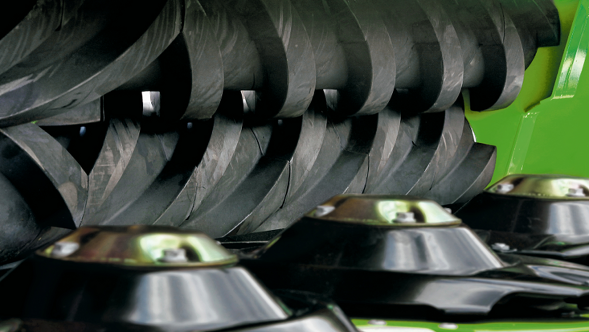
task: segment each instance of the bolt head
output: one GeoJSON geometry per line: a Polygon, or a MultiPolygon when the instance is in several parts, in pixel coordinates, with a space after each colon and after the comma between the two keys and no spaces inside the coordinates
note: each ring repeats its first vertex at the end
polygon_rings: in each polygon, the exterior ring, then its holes
{"type": "Polygon", "coordinates": [[[568,197],[584,197],[586,196],[583,191],[583,188],[581,187],[570,187],[567,194],[568,197]]]}
{"type": "Polygon", "coordinates": [[[499,193],[505,193],[509,192],[514,189],[514,186],[515,185],[507,183],[509,184],[498,184],[496,192],[499,193]]]}
{"type": "Polygon", "coordinates": [[[458,329],[458,325],[454,323],[440,323],[438,327],[442,329],[446,329],[453,330],[458,329]]]}
{"type": "Polygon", "coordinates": [[[371,325],[383,326],[387,324],[386,321],[377,319],[372,319],[367,322],[370,326],[371,325]]]}
{"type": "Polygon", "coordinates": [[[500,251],[506,251],[510,250],[510,246],[509,246],[504,243],[496,243],[491,245],[492,249],[500,251]]]}
{"type": "Polygon", "coordinates": [[[330,213],[335,210],[335,207],[333,206],[329,206],[319,205],[318,207],[317,205],[314,215],[316,217],[321,217],[326,215],[330,213]]]}
{"type": "Polygon", "coordinates": [[[54,245],[53,249],[51,252],[51,256],[54,257],[64,257],[68,256],[74,252],[79,249],[79,244],[74,242],[56,242],[54,245]]]}
{"type": "Polygon", "coordinates": [[[413,212],[397,212],[395,222],[402,223],[412,223],[416,222],[413,212]]]}
{"type": "Polygon", "coordinates": [[[170,249],[165,249],[163,250],[164,256],[160,259],[162,262],[169,263],[180,263],[187,262],[186,252],[185,249],[179,248],[174,248],[170,249]]]}

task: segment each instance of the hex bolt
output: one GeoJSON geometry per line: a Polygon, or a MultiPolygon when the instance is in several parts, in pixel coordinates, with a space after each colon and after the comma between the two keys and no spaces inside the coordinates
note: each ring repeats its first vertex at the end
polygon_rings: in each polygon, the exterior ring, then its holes
{"type": "Polygon", "coordinates": [[[508,251],[510,250],[510,246],[504,243],[495,243],[491,246],[493,250],[502,251],[508,251]]]}
{"type": "Polygon", "coordinates": [[[377,319],[372,319],[367,322],[370,326],[371,325],[383,326],[387,324],[386,321],[377,319]]]}
{"type": "Polygon", "coordinates": [[[172,248],[168,249],[163,249],[164,256],[159,260],[166,263],[178,263],[187,262],[186,252],[185,249],[179,248],[172,248]]]}
{"type": "Polygon", "coordinates": [[[54,257],[64,257],[68,256],[74,252],[79,249],[79,244],[74,242],[56,242],[54,245],[53,249],[51,252],[51,256],[54,257]]]}
{"type": "Polygon", "coordinates": [[[458,325],[454,323],[440,323],[438,327],[442,329],[448,329],[453,330],[458,329],[458,325]]]}
{"type": "Polygon", "coordinates": [[[496,192],[499,193],[507,193],[514,189],[514,186],[515,185],[507,183],[509,184],[499,184],[497,187],[496,192]]]}
{"type": "Polygon", "coordinates": [[[577,185],[572,185],[568,190],[567,196],[570,197],[586,197],[586,196],[583,191],[583,189],[580,185],[576,184],[577,185]]]}
{"type": "Polygon", "coordinates": [[[414,217],[414,213],[412,212],[397,212],[395,222],[402,223],[412,223],[416,222],[415,218],[414,217]]]}
{"type": "Polygon", "coordinates": [[[317,205],[314,215],[314,217],[321,217],[326,215],[330,213],[335,210],[335,207],[333,206],[327,206],[319,205],[318,207],[317,205]]]}

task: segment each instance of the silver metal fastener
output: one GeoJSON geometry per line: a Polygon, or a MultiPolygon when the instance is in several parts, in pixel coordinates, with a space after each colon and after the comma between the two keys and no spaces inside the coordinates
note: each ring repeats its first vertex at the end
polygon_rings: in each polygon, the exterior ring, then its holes
{"type": "Polygon", "coordinates": [[[53,249],[51,252],[51,256],[54,257],[64,257],[68,256],[74,252],[79,249],[79,244],[74,242],[56,242],[54,245],[53,249]]]}
{"type": "Polygon", "coordinates": [[[498,184],[496,192],[499,193],[505,193],[509,192],[514,189],[514,186],[515,185],[507,183],[509,184],[498,184]]]}
{"type": "Polygon", "coordinates": [[[374,325],[383,326],[387,324],[386,321],[382,320],[374,319],[372,319],[367,322],[370,325],[374,325]]]}
{"type": "Polygon", "coordinates": [[[412,223],[416,222],[416,221],[414,217],[414,213],[412,212],[397,212],[395,222],[404,223],[412,223]]]}
{"type": "Polygon", "coordinates": [[[454,323],[440,323],[438,327],[442,329],[449,329],[454,330],[458,328],[458,325],[454,323]]]}
{"type": "Polygon", "coordinates": [[[178,263],[187,262],[186,252],[185,249],[179,248],[172,248],[168,249],[163,249],[164,256],[159,260],[166,263],[178,263]]]}
{"type": "Polygon", "coordinates": [[[506,251],[510,250],[510,246],[504,243],[495,243],[491,245],[492,249],[500,251],[506,251]]]}
{"type": "Polygon", "coordinates": [[[335,207],[331,206],[326,206],[320,205],[316,207],[316,210],[314,214],[315,217],[321,217],[326,215],[330,213],[335,210],[335,207]]]}
{"type": "Polygon", "coordinates": [[[586,196],[583,191],[583,188],[577,185],[577,186],[570,187],[567,194],[568,197],[584,197],[586,196]]]}

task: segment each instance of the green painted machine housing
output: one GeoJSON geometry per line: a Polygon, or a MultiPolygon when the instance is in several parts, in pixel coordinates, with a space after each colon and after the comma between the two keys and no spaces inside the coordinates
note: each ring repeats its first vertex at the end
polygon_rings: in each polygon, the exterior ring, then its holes
{"type": "MultiPolygon", "coordinates": [[[[554,47],[540,48],[525,74],[522,90],[513,104],[503,110],[479,112],[470,110],[468,90],[463,92],[466,114],[478,142],[497,146],[497,161],[492,183],[510,174],[527,173],[533,174],[546,173],[589,177],[589,66],[584,66],[589,46],[589,0],[554,0],[559,12],[561,23],[561,45],[554,47]]],[[[583,315],[572,318],[552,319],[485,321],[449,324],[443,322],[388,320],[385,325],[373,324],[367,319],[353,319],[354,324],[362,331],[401,332],[442,332],[447,331],[476,332],[506,331],[576,332],[589,331],[589,315],[583,315]]]]}
{"type": "Polygon", "coordinates": [[[589,0],[554,0],[559,12],[561,23],[561,46],[540,48],[531,64],[525,73],[523,87],[516,101],[507,108],[495,111],[479,112],[470,111],[468,93],[464,92],[466,115],[472,127],[478,142],[497,146],[497,161],[492,183],[509,174],[527,173],[532,174],[547,173],[589,177],[589,72],[589,67],[584,66],[589,44],[589,0]]]}

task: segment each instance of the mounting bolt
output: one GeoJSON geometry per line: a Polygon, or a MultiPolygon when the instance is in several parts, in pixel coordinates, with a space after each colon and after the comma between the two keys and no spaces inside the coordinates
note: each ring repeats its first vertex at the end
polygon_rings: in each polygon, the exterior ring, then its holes
{"type": "Polygon", "coordinates": [[[412,223],[416,222],[416,221],[414,217],[414,213],[412,212],[397,212],[395,222],[404,223],[412,223]]]}
{"type": "Polygon", "coordinates": [[[454,323],[440,323],[438,327],[442,329],[448,329],[453,330],[458,329],[458,325],[454,323]]]}
{"type": "Polygon", "coordinates": [[[68,256],[74,252],[79,249],[79,244],[74,242],[56,242],[54,245],[53,249],[51,252],[51,256],[54,257],[64,257],[68,256]]]}
{"type": "Polygon", "coordinates": [[[502,251],[509,251],[511,247],[504,243],[495,243],[491,246],[493,250],[502,251]]]}
{"type": "Polygon", "coordinates": [[[314,215],[314,217],[321,217],[326,215],[330,213],[335,210],[335,207],[333,206],[327,206],[319,205],[318,207],[317,205],[314,215]]]}
{"type": "Polygon", "coordinates": [[[581,186],[577,184],[573,184],[569,189],[567,195],[569,197],[586,197],[581,186]]]}
{"type": "Polygon", "coordinates": [[[375,325],[382,326],[387,325],[386,321],[377,319],[372,319],[367,322],[370,325],[375,325]]]}
{"type": "Polygon", "coordinates": [[[185,249],[179,248],[175,248],[171,249],[165,249],[163,250],[164,256],[159,260],[166,263],[178,263],[187,262],[186,252],[185,249]]]}
{"type": "Polygon", "coordinates": [[[496,192],[499,193],[507,193],[514,189],[514,186],[515,185],[507,183],[509,184],[499,184],[497,187],[496,192]]]}

